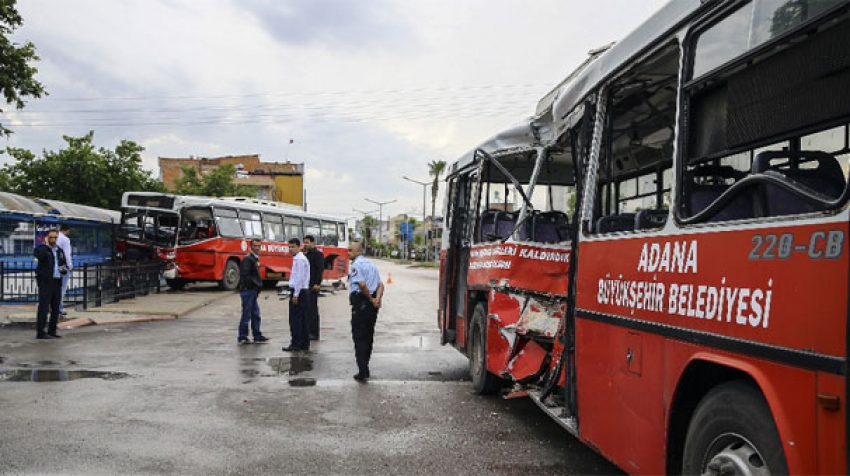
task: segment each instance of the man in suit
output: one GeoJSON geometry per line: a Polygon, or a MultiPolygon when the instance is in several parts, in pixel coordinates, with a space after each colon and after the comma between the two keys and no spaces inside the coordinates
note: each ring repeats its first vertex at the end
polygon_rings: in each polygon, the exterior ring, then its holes
{"type": "Polygon", "coordinates": [[[310,265],[310,298],[307,304],[307,314],[310,331],[310,340],[319,340],[320,336],[320,316],[318,306],[318,299],[320,292],[323,279],[324,265],[324,255],[315,245],[315,238],[311,235],[305,235],[303,242],[303,248],[310,265]]]}
{"type": "Polygon", "coordinates": [[[62,276],[68,273],[65,254],[57,244],[58,232],[55,228],[47,232],[46,241],[35,248],[34,254],[37,264],[35,273],[39,291],[39,298],[37,312],[37,339],[46,339],[61,338],[57,333],[57,327],[61,301],[61,290],[62,276]],[[48,324],[48,309],[50,313],[50,318],[48,324]]]}

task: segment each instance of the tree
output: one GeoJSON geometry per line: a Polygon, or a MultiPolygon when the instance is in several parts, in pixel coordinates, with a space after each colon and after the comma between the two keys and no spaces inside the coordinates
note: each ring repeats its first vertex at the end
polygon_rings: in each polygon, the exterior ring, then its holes
{"type": "Polygon", "coordinates": [[[234,164],[225,164],[205,174],[199,175],[194,167],[188,166],[181,166],[182,176],[175,181],[175,192],[184,195],[197,195],[218,197],[229,196],[241,196],[256,197],[256,187],[245,185],[238,185],[233,183],[236,171],[234,164]]]}
{"type": "MultiPolygon", "coordinates": [[[[24,23],[16,8],[16,0],[0,0],[0,89],[7,104],[13,105],[18,109],[23,109],[25,97],[40,98],[43,94],[47,94],[41,83],[34,79],[37,69],[29,64],[40,59],[35,53],[35,46],[30,42],[20,45],[9,40],[8,36],[24,23]]],[[[0,136],[8,136],[13,132],[0,123],[0,136]]],[[[0,108],[0,113],[4,112],[0,108]]]]}
{"type": "Polygon", "coordinates": [[[434,177],[432,185],[432,212],[431,217],[432,229],[434,229],[433,225],[435,218],[435,206],[437,198],[439,185],[439,179],[446,166],[446,162],[441,160],[436,162],[436,160],[429,163],[429,175],[434,177]]]}
{"type": "Polygon", "coordinates": [[[120,208],[121,198],[125,191],[165,191],[164,184],[152,177],[150,172],[142,169],[141,152],[145,149],[132,141],[122,140],[114,151],[106,148],[96,149],[92,142],[94,133],[90,132],[82,137],[62,136],[68,147],[59,151],[43,151],[41,158],[28,150],[10,147],[5,150],[15,161],[0,170],[0,174],[8,177],[10,191],[27,196],[52,199],[116,210],[120,208]]]}
{"type": "Polygon", "coordinates": [[[375,227],[379,226],[378,220],[370,215],[366,215],[361,221],[363,229],[363,234],[365,241],[367,244],[371,243],[373,235],[372,231],[375,227]]]}

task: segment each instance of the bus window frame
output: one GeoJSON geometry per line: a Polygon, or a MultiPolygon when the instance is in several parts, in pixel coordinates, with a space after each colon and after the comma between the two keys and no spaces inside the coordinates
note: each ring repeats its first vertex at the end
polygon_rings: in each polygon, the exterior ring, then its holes
{"type": "MultiPolygon", "coordinates": [[[[685,74],[679,88],[680,117],[678,122],[676,181],[678,185],[674,201],[676,221],[685,226],[772,219],[784,216],[767,213],[767,203],[754,203],[751,216],[718,219],[715,215],[719,215],[723,209],[700,220],[692,219],[696,214],[689,209],[690,185],[688,174],[695,168],[709,164],[719,165],[735,156],[749,156],[750,167],[743,176],[735,179],[730,185],[752,175],[752,162],[759,151],[783,149],[790,152],[799,151],[802,140],[808,135],[815,134],[839,127],[847,123],[847,117],[818,122],[813,120],[807,123],[799,122],[792,127],[774,134],[764,133],[749,142],[738,144],[725,144],[725,148],[709,145],[707,152],[693,151],[694,133],[700,126],[694,112],[697,102],[705,99],[706,94],[727,86],[728,82],[739,74],[783,54],[809,39],[809,32],[816,22],[821,33],[830,28],[842,28],[822,19],[832,16],[832,22],[844,23],[845,28],[850,22],[850,14],[846,10],[846,3],[831,6],[803,22],[785,30],[781,33],[746,50],[710,70],[694,75],[694,66],[697,44],[703,34],[743,8],[747,8],[749,2],[723,9],[693,25],[686,34],[682,42],[684,50],[683,66],[685,74]],[[783,148],[781,142],[788,144],[783,148]]],[[[723,202],[729,205],[738,198],[737,192],[731,192],[723,202]]],[[[846,159],[836,156],[843,168],[846,177],[846,159]]],[[[758,199],[757,184],[749,187],[758,199]]],[[[737,191],[747,193],[747,188],[742,186],[737,191]]],[[[824,210],[809,213],[823,213],[824,210]]],[[[729,133],[724,129],[724,135],[729,133]]]]}
{"type": "Polygon", "coordinates": [[[267,212],[262,212],[263,234],[263,239],[275,242],[286,242],[286,237],[284,225],[284,216],[267,212]],[[276,232],[270,233],[270,228],[277,228],[276,232]]]}
{"type": "Polygon", "coordinates": [[[241,224],[239,220],[237,209],[225,207],[214,207],[213,211],[219,235],[226,238],[244,238],[244,236],[241,224]],[[236,229],[240,230],[238,234],[232,233],[236,229]]]}

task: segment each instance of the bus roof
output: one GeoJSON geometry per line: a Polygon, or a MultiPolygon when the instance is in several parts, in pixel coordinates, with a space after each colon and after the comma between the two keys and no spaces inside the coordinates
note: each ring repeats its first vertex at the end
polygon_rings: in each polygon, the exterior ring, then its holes
{"type": "Polygon", "coordinates": [[[589,52],[588,58],[538,102],[534,116],[504,130],[489,138],[459,158],[448,170],[448,176],[473,164],[476,151],[480,149],[497,158],[525,153],[552,142],[565,130],[572,111],[597,84],[615,72],[618,67],[650,47],[653,42],[694,14],[705,4],[705,0],[671,0],[620,42],[609,44],[589,52]]]}
{"type": "Polygon", "coordinates": [[[253,199],[246,197],[229,197],[185,196],[166,193],[152,192],[125,192],[122,198],[122,207],[127,207],[128,196],[163,197],[172,198],[174,204],[173,208],[142,207],[146,208],[153,208],[172,211],[179,208],[186,207],[214,206],[249,210],[268,213],[273,212],[284,212],[288,215],[339,222],[344,222],[345,218],[303,211],[297,205],[253,199]]]}
{"type": "Polygon", "coordinates": [[[552,106],[552,115],[556,130],[561,132],[566,128],[563,124],[569,114],[598,84],[612,75],[622,66],[645,51],[658,41],[665,38],[668,33],[676,28],[710,2],[705,0],[671,0],[633,31],[606,51],[595,61],[589,64],[571,80],[563,83],[552,106]]]}
{"type": "Polygon", "coordinates": [[[120,221],[120,213],[116,211],[95,207],[49,199],[31,198],[8,192],[0,192],[0,212],[10,212],[36,216],[40,215],[103,222],[108,223],[120,221]]]}

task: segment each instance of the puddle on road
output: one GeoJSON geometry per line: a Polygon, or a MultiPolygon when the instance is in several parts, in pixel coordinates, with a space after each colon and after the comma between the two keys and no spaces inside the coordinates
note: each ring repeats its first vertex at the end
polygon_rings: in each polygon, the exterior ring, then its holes
{"type": "Polygon", "coordinates": [[[129,377],[129,374],[118,372],[90,371],[82,370],[69,371],[65,370],[45,369],[28,369],[26,370],[0,370],[0,382],[52,382],[69,381],[87,378],[96,378],[104,380],[117,380],[129,377]]]}
{"type": "Polygon", "coordinates": [[[292,357],[278,357],[268,358],[267,362],[269,366],[279,374],[297,375],[303,372],[310,371],[313,369],[313,363],[312,359],[305,357],[294,356],[292,357]]]}
{"type": "MultiPolygon", "coordinates": [[[[255,358],[249,358],[243,359],[243,365],[247,368],[242,368],[240,371],[242,375],[250,379],[261,377],[296,376],[302,373],[313,370],[313,361],[310,357],[304,356],[287,356],[285,357],[255,358]],[[260,362],[265,362],[274,373],[263,372],[258,368],[250,368],[260,362]]],[[[297,377],[288,380],[289,385],[295,387],[305,387],[314,386],[318,383],[312,378],[297,377]]],[[[249,380],[244,383],[251,382],[249,380]]]]}

